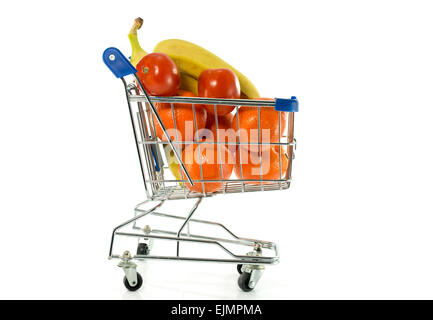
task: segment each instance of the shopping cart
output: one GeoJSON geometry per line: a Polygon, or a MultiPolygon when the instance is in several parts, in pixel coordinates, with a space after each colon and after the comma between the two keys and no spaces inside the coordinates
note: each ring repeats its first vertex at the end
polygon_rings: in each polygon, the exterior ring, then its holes
{"type": "MultiPolygon", "coordinates": [[[[117,48],[107,48],[103,54],[103,60],[116,77],[121,79],[124,86],[147,199],[135,207],[133,218],[119,225],[113,230],[109,252],[109,259],[120,259],[118,266],[125,270],[124,284],[128,290],[135,291],[141,287],[143,280],[134,261],[147,260],[167,260],[212,262],[236,264],[239,273],[238,284],[243,291],[252,291],[263,274],[265,265],[271,265],[280,262],[277,244],[272,242],[247,238],[238,237],[224,225],[216,222],[192,218],[203,198],[223,194],[289,189],[291,179],[292,161],[296,144],[293,134],[294,126],[294,112],[299,111],[297,98],[268,100],[222,99],[187,97],[163,97],[149,96],[136,74],[136,70],[117,48]],[[240,157],[245,144],[254,145],[259,148],[274,147],[279,148],[279,179],[264,179],[262,173],[258,179],[244,179],[241,168],[241,178],[236,178],[210,180],[203,179],[203,169],[200,162],[201,179],[192,179],[181,157],[181,147],[190,144],[196,144],[199,148],[204,141],[184,141],[171,139],[154,105],[158,103],[169,104],[173,113],[177,103],[191,104],[196,125],[196,108],[201,105],[212,105],[216,108],[223,106],[235,106],[235,115],[233,121],[239,122],[238,110],[243,106],[256,107],[258,116],[258,132],[260,136],[260,111],[264,108],[275,108],[278,112],[278,124],[280,133],[278,141],[263,142],[259,137],[258,142],[243,142],[237,137],[235,142],[215,140],[206,144],[233,146],[240,157]],[[194,204],[186,216],[164,213],[160,211],[165,200],[194,199],[194,204]],[[187,255],[180,251],[181,246],[201,244],[213,249],[217,248],[224,257],[215,257],[187,255]],[[121,254],[113,253],[114,244],[120,236],[138,239],[134,245],[135,255],[129,249],[121,254]],[[175,230],[155,229],[142,222],[151,217],[164,219],[171,222],[175,221],[179,223],[175,230]],[[174,255],[158,255],[152,254],[155,248],[155,243],[166,239],[173,244],[174,255]],[[203,229],[210,226],[224,233],[226,237],[210,236],[206,234],[190,233],[190,224],[201,225],[203,229]],[[167,164],[174,159],[180,168],[181,179],[175,179],[167,164]],[[206,193],[205,182],[221,182],[221,189],[211,193],[206,193]],[[228,246],[249,247],[247,254],[236,253],[228,246]],[[158,139],[156,132],[157,124],[163,129],[166,140],[158,139]],[[191,191],[188,187],[196,184],[203,185],[203,191],[191,191]],[[164,148],[168,148],[173,155],[173,159],[169,159],[164,148]],[[289,165],[282,166],[282,160],[289,165]]],[[[218,117],[215,117],[215,125],[218,130],[218,117]]]]}

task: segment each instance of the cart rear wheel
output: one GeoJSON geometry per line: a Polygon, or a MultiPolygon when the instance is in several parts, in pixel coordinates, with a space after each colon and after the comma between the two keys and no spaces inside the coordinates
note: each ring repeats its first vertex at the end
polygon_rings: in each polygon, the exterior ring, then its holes
{"type": "Polygon", "coordinates": [[[140,273],[137,272],[137,283],[133,286],[130,285],[128,281],[126,276],[125,276],[123,281],[126,288],[130,291],[135,291],[139,289],[142,286],[143,280],[140,274],[140,273]]]}
{"type": "Polygon", "coordinates": [[[239,277],[238,280],[238,284],[241,290],[242,290],[245,292],[249,292],[253,290],[255,288],[251,288],[249,285],[249,284],[251,277],[251,273],[243,272],[242,272],[239,277]]]}
{"type": "Polygon", "coordinates": [[[243,265],[242,264],[238,264],[237,266],[237,270],[239,274],[242,274],[242,269],[243,265]]]}

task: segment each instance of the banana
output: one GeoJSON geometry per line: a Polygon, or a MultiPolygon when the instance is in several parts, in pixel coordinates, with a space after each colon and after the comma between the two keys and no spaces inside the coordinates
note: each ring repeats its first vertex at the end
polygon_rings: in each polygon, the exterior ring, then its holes
{"type": "Polygon", "coordinates": [[[185,90],[192,92],[196,95],[198,95],[198,83],[197,79],[186,73],[182,72],[180,72],[180,89],[185,90]]]}
{"type": "MultiPolygon", "coordinates": [[[[169,145],[164,145],[163,149],[166,156],[167,161],[170,169],[172,173],[177,180],[181,180],[181,177],[179,173],[179,169],[180,165],[177,160],[175,156],[173,151],[169,145]]],[[[181,185],[183,184],[181,183],[180,183],[181,185]]]]}
{"type": "Polygon", "coordinates": [[[230,65],[209,51],[199,46],[187,41],[176,39],[170,39],[159,42],[154,48],[154,52],[159,52],[167,54],[176,64],[182,73],[186,74],[197,80],[203,70],[207,69],[224,68],[231,69],[237,76],[239,80],[241,89],[243,96],[252,99],[260,97],[258,90],[248,78],[230,65]]]}
{"type": "Polygon", "coordinates": [[[142,48],[139,43],[137,35],[137,29],[138,31],[141,27],[143,23],[143,19],[141,18],[136,18],[132,27],[128,35],[128,38],[130,42],[132,51],[130,61],[131,63],[135,68],[138,63],[147,53],[142,48]]]}

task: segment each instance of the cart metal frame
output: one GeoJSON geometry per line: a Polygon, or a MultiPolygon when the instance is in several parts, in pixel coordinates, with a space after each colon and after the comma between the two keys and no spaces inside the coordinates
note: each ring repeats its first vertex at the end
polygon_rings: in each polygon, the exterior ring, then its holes
{"type": "MultiPolygon", "coordinates": [[[[156,97],[148,95],[136,73],[135,69],[117,48],[108,48],[103,55],[103,60],[113,73],[122,80],[124,86],[147,199],[134,208],[134,217],[118,225],[112,233],[108,259],[120,259],[119,265],[125,272],[124,284],[131,292],[139,289],[143,281],[134,261],[165,260],[225,263],[237,264],[239,275],[238,284],[243,291],[253,290],[263,273],[265,265],[272,265],[280,262],[277,243],[261,240],[239,237],[222,224],[217,222],[192,218],[203,198],[218,194],[251,192],[288,189],[291,181],[292,162],[297,141],[293,137],[294,114],[298,109],[298,102],[295,96],[290,99],[262,100],[167,97],[156,97]],[[279,152],[280,178],[271,180],[263,179],[261,161],[260,165],[260,180],[243,179],[241,166],[241,179],[226,179],[212,180],[203,179],[202,167],[200,162],[201,179],[192,179],[179,154],[180,146],[193,143],[199,145],[210,142],[192,141],[172,141],[155,107],[155,103],[167,103],[171,105],[174,120],[175,103],[191,104],[194,112],[194,127],[197,128],[196,113],[196,105],[214,105],[215,113],[217,106],[236,106],[236,115],[241,106],[258,107],[258,145],[261,153],[264,146],[278,146],[279,152]],[[274,108],[279,111],[279,134],[286,139],[275,142],[262,142],[260,135],[260,108],[274,108]],[[210,258],[181,255],[181,243],[193,243],[217,247],[225,254],[227,258],[210,258]],[[195,199],[195,203],[185,216],[164,213],[160,210],[166,200],[195,199]],[[165,178],[164,169],[168,171],[164,161],[162,147],[169,145],[181,169],[182,180],[165,178]],[[161,229],[153,229],[147,224],[141,225],[150,216],[181,222],[177,231],[161,229]],[[137,254],[132,254],[127,250],[120,254],[114,252],[114,245],[118,237],[136,238],[138,243],[137,254]],[[227,237],[215,237],[204,234],[194,234],[190,232],[190,224],[214,226],[225,232],[227,237]],[[164,240],[176,243],[175,255],[152,255],[154,242],[164,240]],[[222,189],[210,194],[205,192],[205,182],[221,182],[222,189]],[[226,245],[236,245],[248,248],[246,255],[235,253],[226,245]],[[192,185],[196,183],[202,184],[204,192],[192,192],[186,186],[187,182],[192,185]],[[158,140],[156,133],[156,122],[163,130],[167,141],[158,140]],[[287,170],[282,171],[282,149],[288,160],[287,170]],[[281,112],[288,112],[287,125],[282,125],[281,112]],[[153,204],[150,208],[144,209],[149,204],[153,204]],[[282,127],[287,127],[283,133],[282,127]]],[[[236,142],[220,142],[218,136],[216,141],[211,141],[212,144],[236,145],[238,150],[245,144],[254,145],[252,142],[244,143],[237,138],[236,142]]],[[[218,133],[218,119],[215,115],[216,128],[218,133]]],[[[239,116],[233,121],[239,121],[239,116]]]]}

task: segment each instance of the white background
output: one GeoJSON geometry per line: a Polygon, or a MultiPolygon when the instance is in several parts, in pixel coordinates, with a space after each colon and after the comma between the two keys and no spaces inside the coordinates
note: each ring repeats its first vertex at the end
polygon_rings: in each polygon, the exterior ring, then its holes
{"type": "MultiPolygon", "coordinates": [[[[276,299],[433,298],[432,137],[433,102],[432,87],[433,61],[431,5],[430,1],[172,1],[70,1],[3,1],[0,6],[1,59],[0,132],[0,298],[88,298],[129,299],[180,298],[227,299],[250,298],[276,299]],[[241,70],[256,84],[264,97],[298,97],[301,111],[296,115],[295,135],[299,143],[293,169],[294,183],[289,191],[220,196],[204,201],[197,214],[203,218],[222,221],[240,235],[273,240],[280,244],[281,264],[267,269],[255,292],[245,294],[237,288],[235,266],[185,263],[152,263],[138,267],[141,273],[146,273],[144,287],[137,293],[127,293],[122,283],[122,271],[106,258],[112,227],[132,216],[134,205],[145,198],[122,85],[103,64],[101,56],[105,47],[116,46],[129,56],[130,50],[127,35],[133,20],[138,15],[146,20],[139,36],[143,48],[150,51],[158,41],[169,38],[187,39],[209,49],[241,70]]],[[[178,211],[186,210],[179,201],[178,211]]]]}

